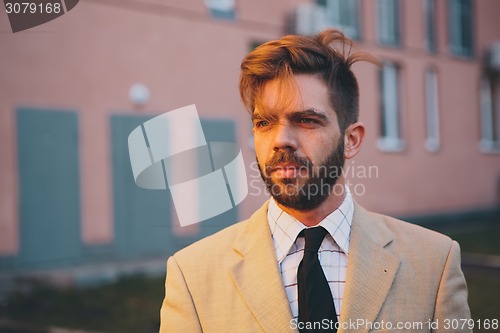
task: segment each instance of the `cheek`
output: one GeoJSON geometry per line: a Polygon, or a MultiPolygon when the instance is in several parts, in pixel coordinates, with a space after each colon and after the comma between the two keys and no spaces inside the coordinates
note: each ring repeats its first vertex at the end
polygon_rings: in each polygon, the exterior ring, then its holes
{"type": "Polygon", "coordinates": [[[270,144],[272,140],[270,140],[270,137],[268,132],[264,133],[261,131],[254,131],[253,135],[254,145],[262,148],[263,147],[270,144]]]}
{"type": "Polygon", "coordinates": [[[265,142],[264,142],[260,139],[256,139],[254,136],[254,148],[255,154],[258,159],[260,163],[264,163],[267,159],[267,153],[266,153],[268,149],[266,146],[265,142]]]}
{"type": "Polygon", "coordinates": [[[325,158],[330,155],[337,146],[339,141],[338,135],[336,136],[330,136],[326,135],[319,137],[315,138],[314,142],[309,148],[306,153],[306,154],[313,164],[313,165],[317,165],[324,162],[325,158]]]}

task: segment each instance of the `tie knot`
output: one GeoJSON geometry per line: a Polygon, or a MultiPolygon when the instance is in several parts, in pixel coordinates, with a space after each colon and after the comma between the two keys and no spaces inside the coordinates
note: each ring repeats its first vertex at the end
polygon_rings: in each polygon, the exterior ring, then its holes
{"type": "Polygon", "coordinates": [[[313,228],[308,228],[301,231],[305,239],[305,247],[304,251],[307,252],[318,252],[318,250],[327,232],[323,227],[315,227],[313,228]]]}

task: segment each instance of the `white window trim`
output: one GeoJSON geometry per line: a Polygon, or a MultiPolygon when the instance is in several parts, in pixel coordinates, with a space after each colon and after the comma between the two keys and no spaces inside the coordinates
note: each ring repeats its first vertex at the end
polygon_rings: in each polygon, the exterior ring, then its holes
{"type": "Polygon", "coordinates": [[[381,86],[383,90],[381,95],[383,108],[381,110],[383,119],[384,121],[385,135],[380,137],[377,143],[377,147],[382,151],[389,152],[400,152],[406,149],[406,144],[404,140],[401,136],[401,127],[400,123],[401,119],[401,100],[399,90],[399,75],[397,65],[391,62],[384,62],[382,70],[382,79],[385,83],[381,86]]]}
{"type": "Polygon", "coordinates": [[[394,152],[396,153],[405,151],[407,146],[405,141],[403,139],[399,138],[391,138],[383,137],[378,139],[377,143],[377,147],[380,151],[387,152],[394,152]]]}
{"type": "Polygon", "coordinates": [[[425,146],[428,151],[434,153],[439,151],[440,147],[440,141],[439,102],[438,79],[436,71],[433,69],[428,69],[425,74],[425,90],[426,98],[425,96],[426,110],[426,132],[427,130],[425,146]],[[430,133],[432,128],[434,128],[434,133],[430,133]]]}
{"type": "Polygon", "coordinates": [[[479,144],[481,152],[487,154],[500,154],[500,142],[496,142],[489,140],[481,140],[480,145],[479,144]]]}
{"type": "Polygon", "coordinates": [[[494,135],[493,110],[493,104],[492,93],[490,83],[487,77],[483,76],[481,79],[481,83],[480,96],[481,103],[480,107],[481,111],[481,140],[479,146],[480,150],[484,153],[491,154],[500,154],[500,140],[495,140],[494,135]]]}

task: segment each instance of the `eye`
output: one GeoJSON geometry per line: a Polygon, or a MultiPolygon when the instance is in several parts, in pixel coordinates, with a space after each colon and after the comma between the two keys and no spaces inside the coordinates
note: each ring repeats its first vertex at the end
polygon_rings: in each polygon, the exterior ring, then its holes
{"type": "Polygon", "coordinates": [[[256,128],[260,128],[264,127],[269,126],[269,122],[265,120],[258,120],[260,121],[256,121],[254,125],[256,128]]]}
{"type": "Polygon", "coordinates": [[[301,123],[309,124],[316,123],[318,122],[314,119],[310,118],[302,118],[298,121],[301,123]]]}
{"type": "Polygon", "coordinates": [[[305,126],[303,127],[310,128],[315,128],[321,125],[321,122],[318,120],[314,118],[301,118],[297,120],[298,125],[305,126]]]}

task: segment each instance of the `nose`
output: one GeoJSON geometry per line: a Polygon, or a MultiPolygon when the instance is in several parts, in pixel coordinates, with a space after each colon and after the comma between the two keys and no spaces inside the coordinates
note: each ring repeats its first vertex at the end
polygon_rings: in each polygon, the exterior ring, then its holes
{"type": "Polygon", "coordinates": [[[296,151],[298,142],[294,129],[286,124],[278,124],[275,128],[275,133],[273,145],[273,149],[276,151],[284,149],[285,150],[289,150],[296,151]]]}

